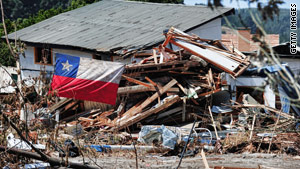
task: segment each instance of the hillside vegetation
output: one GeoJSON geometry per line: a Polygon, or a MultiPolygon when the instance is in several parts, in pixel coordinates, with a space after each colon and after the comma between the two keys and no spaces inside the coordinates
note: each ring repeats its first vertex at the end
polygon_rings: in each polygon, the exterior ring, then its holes
{"type": "MultiPolygon", "coordinates": [[[[81,7],[94,2],[98,1],[100,0],[38,0],[10,0],[6,1],[3,1],[3,5],[5,14],[5,23],[7,28],[7,32],[10,33],[14,32],[15,30],[19,30],[59,14],[68,11],[81,7]]],[[[7,66],[15,66],[15,59],[11,54],[5,41],[0,41],[0,64],[7,66]]],[[[1,20],[0,29],[0,33],[1,37],[4,36],[4,31],[3,26],[1,20]]]]}
{"type": "MultiPolygon", "coordinates": [[[[268,34],[279,34],[280,36],[280,43],[289,41],[290,35],[290,13],[289,9],[281,9],[279,15],[280,16],[274,16],[273,20],[269,19],[265,22],[262,23],[262,25],[265,30],[268,34]]],[[[257,29],[255,24],[252,19],[250,13],[251,12],[255,15],[259,16],[260,20],[262,20],[262,18],[257,9],[241,9],[235,11],[235,15],[231,16],[228,17],[229,22],[231,23],[234,28],[243,27],[250,27],[251,29],[251,33],[255,33],[257,29]]],[[[298,47],[300,43],[300,29],[298,29],[297,36],[298,34],[298,47]]],[[[299,28],[300,19],[299,15],[300,11],[297,11],[298,15],[297,19],[298,27],[299,28]]],[[[223,18],[222,21],[222,26],[228,26],[228,25],[223,18]]]]}

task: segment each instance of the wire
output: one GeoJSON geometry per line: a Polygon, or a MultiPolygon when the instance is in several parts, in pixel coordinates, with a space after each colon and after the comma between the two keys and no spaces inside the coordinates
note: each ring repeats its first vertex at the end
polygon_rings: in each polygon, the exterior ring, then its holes
{"type": "Polygon", "coordinates": [[[196,118],[195,118],[192,128],[191,127],[190,133],[188,137],[188,139],[185,144],[183,151],[182,151],[179,163],[176,169],[178,169],[179,168],[183,158],[185,151],[187,147],[187,145],[189,141],[192,134],[192,132],[194,128],[195,124],[197,120],[196,118]]]}
{"type": "Polygon", "coordinates": [[[210,136],[210,140],[209,144],[211,144],[212,138],[212,134],[210,130],[206,128],[195,128],[195,130],[205,130],[209,132],[210,136]]]}

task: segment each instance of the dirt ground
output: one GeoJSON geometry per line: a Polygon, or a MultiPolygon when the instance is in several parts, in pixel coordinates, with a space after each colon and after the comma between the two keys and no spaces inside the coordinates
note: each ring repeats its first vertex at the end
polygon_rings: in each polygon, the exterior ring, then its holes
{"type": "MultiPolygon", "coordinates": [[[[211,169],[216,166],[233,167],[253,168],[270,169],[300,169],[300,156],[294,156],[270,154],[265,154],[257,153],[255,154],[234,154],[212,155],[207,155],[206,158],[211,169]]],[[[104,156],[100,158],[90,160],[92,159],[84,158],[91,165],[98,164],[98,167],[115,169],[124,168],[136,168],[136,163],[135,156],[130,156],[121,154],[123,155],[117,156],[104,156]]],[[[163,157],[156,155],[147,155],[143,156],[140,156],[138,160],[138,168],[142,168],[159,169],[157,168],[171,169],[176,168],[179,162],[179,157],[175,156],[163,157]]],[[[183,159],[180,168],[205,168],[203,161],[201,156],[198,155],[194,157],[187,157],[183,159]]],[[[82,158],[80,157],[68,159],[71,161],[76,162],[82,162],[82,158]]]]}

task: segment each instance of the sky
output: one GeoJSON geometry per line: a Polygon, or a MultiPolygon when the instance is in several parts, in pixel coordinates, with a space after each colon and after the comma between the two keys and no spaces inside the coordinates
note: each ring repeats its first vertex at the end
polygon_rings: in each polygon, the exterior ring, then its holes
{"type": "MultiPolygon", "coordinates": [[[[248,8],[248,0],[221,0],[222,4],[226,7],[243,8],[248,8]]],[[[295,3],[297,4],[297,8],[299,11],[300,7],[300,0],[283,0],[287,3],[285,3],[281,5],[280,4],[280,8],[290,8],[290,3],[295,3]]],[[[196,3],[200,3],[207,4],[207,1],[209,0],[184,0],[184,3],[187,5],[194,5],[196,3]]],[[[254,7],[258,6],[256,4],[252,3],[253,4],[249,7],[254,7]]],[[[262,2],[267,2],[267,0],[259,0],[262,2]]]]}

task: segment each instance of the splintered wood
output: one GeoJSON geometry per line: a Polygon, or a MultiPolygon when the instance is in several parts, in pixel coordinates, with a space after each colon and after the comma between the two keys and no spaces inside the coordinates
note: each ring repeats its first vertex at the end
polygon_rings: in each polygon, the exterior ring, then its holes
{"type": "Polygon", "coordinates": [[[137,124],[155,124],[159,122],[172,123],[180,123],[191,119],[190,113],[195,113],[195,107],[205,110],[206,101],[205,97],[207,97],[222,90],[222,85],[221,72],[227,72],[236,77],[242,73],[249,64],[248,58],[242,54],[237,52],[232,52],[224,47],[220,41],[203,39],[194,35],[192,36],[184,33],[172,27],[166,35],[165,41],[157,47],[150,50],[138,51],[132,55],[132,64],[126,65],[118,91],[118,97],[120,100],[112,110],[97,114],[96,116],[83,117],[79,118],[84,129],[90,129],[94,127],[99,127],[99,129],[121,130],[137,124]]]}

